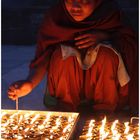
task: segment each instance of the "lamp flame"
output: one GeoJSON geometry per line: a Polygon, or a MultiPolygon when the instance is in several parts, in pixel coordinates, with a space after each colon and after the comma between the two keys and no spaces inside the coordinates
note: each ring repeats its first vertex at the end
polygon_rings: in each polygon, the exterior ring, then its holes
{"type": "Polygon", "coordinates": [[[129,122],[125,122],[124,125],[125,125],[125,129],[124,134],[128,134],[130,128],[129,127],[129,122]]]}
{"type": "Polygon", "coordinates": [[[35,115],[35,116],[30,123],[31,124],[33,124],[40,115],[41,114],[39,114],[35,115]]]}
{"type": "Polygon", "coordinates": [[[133,136],[135,135],[133,134],[128,134],[126,137],[127,140],[134,140],[133,136]]]}

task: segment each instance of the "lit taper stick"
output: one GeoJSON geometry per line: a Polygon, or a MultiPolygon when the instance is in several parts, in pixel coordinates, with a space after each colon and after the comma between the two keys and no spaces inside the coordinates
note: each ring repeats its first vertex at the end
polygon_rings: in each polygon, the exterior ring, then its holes
{"type": "Polygon", "coordinates": [[[18,110],[18,96],[16,99],[16,110],[18,110]]]}

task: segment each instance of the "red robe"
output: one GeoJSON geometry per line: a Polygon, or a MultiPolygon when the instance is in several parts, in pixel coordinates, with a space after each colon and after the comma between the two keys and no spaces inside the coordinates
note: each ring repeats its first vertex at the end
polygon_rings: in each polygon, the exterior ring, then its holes
{"type": "Polygon", "coordinates": [[[48,77],[47,86],[51,95],[56,97],[62,101],[70,103],[76,108],[79,104],[82,96],[88,100],[94,100],[94,109],[103,109],[114,110],[119,102],[120,97],[126,96],[128,91],[129,99],[129,104],[132,109],[138,109],[138,60],[137,43],[134,32],[129,26],[124,24],[123,21],[122,14],[115,4],[112,0],[96,0],[94,9],[92,14],[86,19],[81,22],[75,22],[72,18],[68,13],[62,0],[57,6],[50,9],[47,13],[41,26],[39,33],[38,40],[38,44],[36,52],[35,59],[31,63],[30,67],[31,69],[42,65],[46,66],[48,77]],[[88,70],[84,71],[80,68],[78,63],[75,57],[70,57],[63,61],[60,46],[61,43],[66,42],[73,41],[76,34],[85,31],[103,31],[109,33],[111,37],[112,44],[115,49],[120,52],[122,56],[131,80],[127,86],[121,88],[116,77],[116,72],[118,65],[118,60],[115,54],[111,51],[107,49],[102,48],[99,53],[95,64],[88,70]]]}

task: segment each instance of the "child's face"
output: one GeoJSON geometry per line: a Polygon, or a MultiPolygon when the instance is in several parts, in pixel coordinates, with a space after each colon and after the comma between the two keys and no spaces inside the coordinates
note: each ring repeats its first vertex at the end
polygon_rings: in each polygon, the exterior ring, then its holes
{"type": "Polygon", "coordinates": [[[81,21],[88,17],[92,12],[93,11],[94,3],[93,1],[95,0],[63,0],[65,1],[65,5],[67,10],[71,16],[72,16],[75,21],[81,21]]]}

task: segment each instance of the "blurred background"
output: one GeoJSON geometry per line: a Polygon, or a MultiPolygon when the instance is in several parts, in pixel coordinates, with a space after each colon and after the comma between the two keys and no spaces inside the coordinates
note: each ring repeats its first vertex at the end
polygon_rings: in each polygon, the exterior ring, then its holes
{"type": "MultiPolygon", "coordinates": [[[[1,4],[2,6],[1,10],[2,26],[1,30],[2,34],[1,55],[2,53],[2,92],[1,97],[2,101],[1,103],[2,109],[15,109],[15,102],[9,99],[7,95],[7,90],[10,84],[18,80],[25,79],[28,74],[30,61],[33,59],[36,47],[37,33],[44,14],[47,9],[48,8],[57,2],[59,1],[57,0],[2,0],[1,4]]],[[[30,94],[25,97],[19,99],[19,109],[44,110],[46,109],[43,104],[43,94],[45,91],[45,77],[44,79],[38,87],[33,90],[31,94],[30,94]]],[[[125,13],[136,32],[138,33],[138,0],[117,0],[117,1],[119,5],[125,13]]]]}

